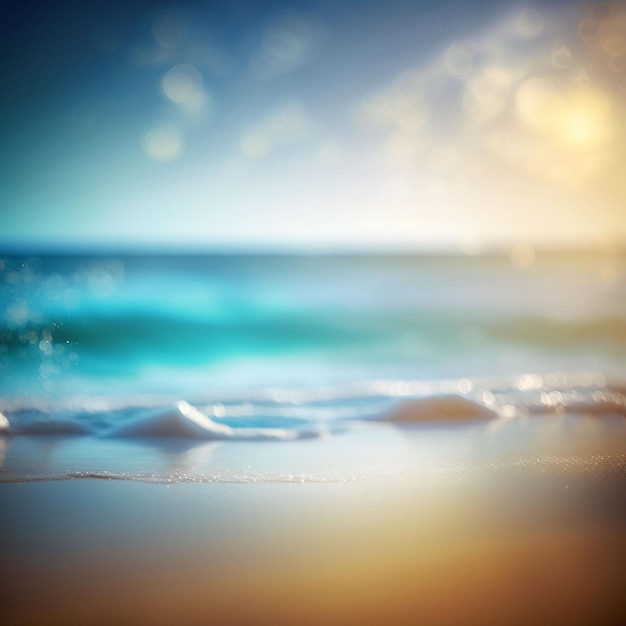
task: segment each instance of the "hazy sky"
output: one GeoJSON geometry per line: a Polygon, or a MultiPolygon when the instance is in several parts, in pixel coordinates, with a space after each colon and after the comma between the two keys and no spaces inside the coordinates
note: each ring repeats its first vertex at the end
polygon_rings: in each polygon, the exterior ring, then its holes
{"type": "Polygon", "coordinates": [[[233,1],[156,4],[148,2],[4,2],[0,8],[0,48],[2,55],[0,246],[150,246],[210,249],[454,248],[471,251],[495,244],[568,245],[612,245],[626,240],[626,2],[590,3],[449,2],[340,0],[293,3],[233,1]]]}

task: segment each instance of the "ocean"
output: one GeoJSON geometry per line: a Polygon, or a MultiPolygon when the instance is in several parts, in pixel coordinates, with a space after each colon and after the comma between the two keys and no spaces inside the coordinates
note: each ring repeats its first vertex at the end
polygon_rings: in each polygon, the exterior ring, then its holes
{"type": "Polygon", "coordinates": [[[621,418],[625,414],[624,375],[626,371],[626,278],[624,256],[575,253],[539,253],[522,260],[510,255],[474,256],[104,255],[5,256],[0,262],[0,409],[5,433],[20,435],[78,435],[83,447],[93,438],[160,438],[257,441],[349,437],[373,423],[389,421],[443,423],[450,419],[519,418],[540,414],[611,415],[621,418]],[[413,402],[409,417],[393,418],[408,403],[413,402]]]}
{"type": "Polygon", "coordinates": [[[623,623],[624,499],[626,480],[626,286],[623,256],[537,254],[532,256],[453,257],[114,255],[3,257],[0,272],[0,535],[6,585],[3,610],[7,623],[94,624],[157,621],[164,624],[241,623],[277,624],[392,623],[623,623]]]}

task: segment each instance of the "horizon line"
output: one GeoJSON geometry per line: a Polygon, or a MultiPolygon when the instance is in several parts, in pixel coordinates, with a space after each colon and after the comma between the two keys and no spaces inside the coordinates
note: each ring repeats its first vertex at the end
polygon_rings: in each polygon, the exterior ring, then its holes
{"type": "Polygon", "coordinates": [[[0,256],[26,257],[39,256],[180,256],[226,256],[241,257],[245,256],[274,257],[455,257],[469,258],[494,257],[506,257],[519,248],[531,250],[535,256],[592,254],[593,255],[626,255],[626,242],[608,242],[603,245],[552,245],[534,244],[530,242],[518,241],[486,245],[411,246],[407,245],[389,246],[391,245],[279,246],[273,245],[241,246],[231,245],[227,246],[146,244],[137,245],[121,244],[96,244],[89,245],[70,243],[32,243],[24,244],[0,242],[0,256]]]}

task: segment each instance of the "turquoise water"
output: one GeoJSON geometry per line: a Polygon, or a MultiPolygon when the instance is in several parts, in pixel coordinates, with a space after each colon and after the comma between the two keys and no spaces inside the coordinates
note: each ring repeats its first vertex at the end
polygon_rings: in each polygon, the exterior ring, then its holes
{"type": "MultiPolygon", "coordinates": [[[[498,443],[535,441],[535,430],[525,420],[534,416],[567,415],[558,432],[589,430],[589,416],[603,417],[601,431],[615,427],[622,437],[626,403],[626,287],[623,258],[586,255],[540,255],[529,267],[516,267],[507,256],[483,258],[455,257],[139,256],[4,257],[0,272],[0,432],[28,437],[0,437],[6,455],[3,476],[12,480],[86,476],[139,476],[126,454],[131,438],[134,452],[154,447],[178,455],[178,441],[193,440],[198,450],[221,440],[256,442],[300,441],[292,450],[313,450],[317,440],[347,436],[359,446],[398,440],[392,431],[407,422],[423,424],[420,436],[429,447],[428,425],[475,424],[471,440],[488,442],[504,420],[498,443]],[[62,454],[58,467],[43,471],[51,444],[40,442],[43,435],[77,436],[76,442],[62,445],[82,452],[74,470],[62,454]],[[26,472],[18,451],[46,450],[26,472]],[[93,450],[111,456],[106,463],[92,463],[93,450]]],[[[230,465],[191,478],[237,479],[230,465]]],[[[154,472],[150,476],[169,481],[175,473],[154,472]]],[[[453,441],[449,429],[435,441],[453,441]]],[[[297,476],[329,477],[298,471],[297,476]]]]}
{"type": "Polygon", "coordinates": [[[387,379],[435,379],[566,371],[622,372],[626,360],[626,288],[619,260],[580,256],[539,258],[530,268],[518,269],[507,258],[359,257],[134,256],[106,257],[4,258],[0,275],[0,392],[4,397],[143,394],[195,395],[227,389],[243,391],[268,387],[305,387],[387,379]]]}
{"type": "MultiPolygon", "coordinates": [[[[580,386],[580,375],[589,385],[623,378],[626,361],[626,284],[623,258],[612,255],[539,255],[529,267],[516,267],[508,257],[224,256],[68,256],[4,257],[0,264],[0,394],[4,407],[93,407],[97,397],[101,406],[169,406],[172,401],[218,402],[240,406],[233,413],[245,415],[241,402],[301,400],[331,403],[341,413],[366,405],[370,411],[381,398],[458,391],[546,390],[580,386]]],[[[252,412],[276,416],[282,409],[253,406],[252,412]]]]}

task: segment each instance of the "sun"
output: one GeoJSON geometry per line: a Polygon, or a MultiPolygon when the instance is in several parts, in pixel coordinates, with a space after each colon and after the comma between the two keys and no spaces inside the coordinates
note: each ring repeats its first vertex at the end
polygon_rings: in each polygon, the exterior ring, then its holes
{"type": "Polygon", "coordinates": [[[587,91],[564,97],[560,109],[561,109],[556,129],[558,135],[568,144],[585,148],[603,143],[610,138],[612,127],[612,117],[611,104],[607,96],[598,91],[587,91]]]}
{"type": "Polygon", "coordinates": [[[532,130],[544,133],[567,147],[585,149],[602,144],[611,138],[613,127],[613,113],[610,100],[604,93],[598,90],[572,88],[568,90],[561,90],[548,80],[541,78],[533,78],[525,82],[518,91],[516,100],[518,114],[523,125],[532,130]]]}

